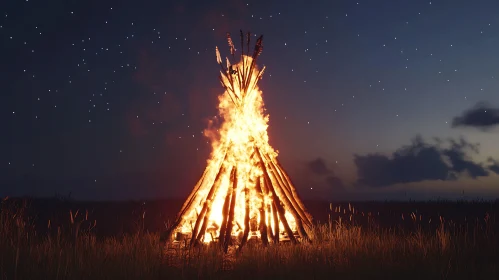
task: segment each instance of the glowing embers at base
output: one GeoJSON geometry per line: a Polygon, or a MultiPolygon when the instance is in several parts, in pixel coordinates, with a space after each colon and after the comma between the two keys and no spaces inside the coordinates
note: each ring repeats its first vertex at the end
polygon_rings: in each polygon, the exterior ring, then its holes
{"type": "MultiPolygon", "coordinates": [[[[219,115],[225,120],[218,130],[209,129],[205,130],[205,135],[211,138],[213,150],[204,173],[185,202],[175,222],[169,229],[168,234],[177,240],[188,239],[190,246],[205,243],[218,242],[225,252],[230,244],[242,246],[250,239],[258,239],[264,244],[288,240],[294,243],[301,239],[308,239],[307,231],[312,227],[311,219],[299,197],[290,179],[278,161],[276,151],[270,146],[267,131],[269,116],[264,114],[264,104],[261,92],[257,84],[262,77],[265,67],[258,69],[256,61],[263,48],[261,36],[257,39],[252,55],[249,54],[250,32],[245,37],[241,30],[240,62],[232,65],[227,57],[224,65],[217,47],[216,52],[217,61],[221,68],[220,81],[225,91],[219,98],[219,115]]],[[[227,36],[231,55],[234,60],[236,51],[229,33],[227,36]]]]}

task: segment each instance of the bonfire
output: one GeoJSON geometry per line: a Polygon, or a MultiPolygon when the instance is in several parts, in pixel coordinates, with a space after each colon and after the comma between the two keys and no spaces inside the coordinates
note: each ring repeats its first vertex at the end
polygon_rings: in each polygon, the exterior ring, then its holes
{"type": "MultiPolygon", "coordinates": [[[[259,69],[256,63],[263,48],[261,35],[258,39],[250,56],[250,32],[245,35],[241,32],[240,61],[233,65],[227,57],[224,63],[217,47],[216,52],[217,61],[221,68],[219,79],[225,91],[219,98],[219,113],[224,121],[216,132],[218,137],[213,139],[212,146],[213,150],[204,173],[185,202],[175,221],[168,230],[168,236],[177,241],[184,240],[191,246],[216,242],[227,252],[229,245],[237,245],[240,249],[250,240],[259,240],[264,245],[286,241],[294,243],[304,240],[309,240],[308,233],[312,226],[311,217],[307,212],[292,182],[277,159],[278,153],[270,146],[267,131],[269,117],[264,112],[264,104],[261,91],[257,85],[262,76],[266,67],[259,69]]],[[[227,37],[232,60],[236,59],[236,49],[228,32],[227,37]]],[[[205,133],[209,137],[215,131],[208,129],[205,133]]]]}

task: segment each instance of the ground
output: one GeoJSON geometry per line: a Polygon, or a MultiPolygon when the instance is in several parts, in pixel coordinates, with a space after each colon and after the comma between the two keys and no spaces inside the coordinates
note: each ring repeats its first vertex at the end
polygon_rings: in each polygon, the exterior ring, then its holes
{"type": "Polygon", "coordinates": [[[99,202],[78,202],[61,199],[7,199],[2,202],[0,217],[0,279],[207,279],[283,279],[365,279],[422,279],[499,279],[499,224],[495,221],[499,208],[499,202],[375,202],[333,203],[314,201],[304,201],[317,224],[310,232],[313,240],[296,245],[282,244],[264,247],[259,244],[250,244],[239,252],[235,243],[225,255],[216,244],[194,248],[181,243],[161,243],[160,234],[174,218],[183,201],[99,202]]]}

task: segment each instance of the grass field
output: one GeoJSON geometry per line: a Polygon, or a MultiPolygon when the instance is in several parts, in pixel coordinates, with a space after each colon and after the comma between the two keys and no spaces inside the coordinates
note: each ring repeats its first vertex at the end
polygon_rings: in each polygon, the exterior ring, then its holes
{"type": "MultiPolygon", "coordinates": [[[[296,245],[282,244],[263,247],[257,244],[249,244],[239,253],[234,247],[226,255],[215,245],[187,250],[181,243],[165,244],[160,242],[160,233],[147,230],[139,220],[132,223],[137,226],[135,231],[112,236],[104,236],[96,234],[99,225],[85,210],[61,212],[67,221],[56,226],[49,220],[45,221],[42,229],[36,217],[30,214],[30,206],[21,200],[15,201],[4,200],[0,211],[0,279],[261,279],[499,279],[499,243],[494,213],[484,213],[481,217],[469,218],[459,222],[442,217],[431,219],[415,213],[398,215],[400,226],[395,222],[389,226],[380,226],[380,218],[377,213],[357,211],[354,207],[330,206],[327,220],[315,226],[311,233],[313,242],[296,245]]],[[[484,204],[462,202],[461,207],[477,207],[484,204]]]]}

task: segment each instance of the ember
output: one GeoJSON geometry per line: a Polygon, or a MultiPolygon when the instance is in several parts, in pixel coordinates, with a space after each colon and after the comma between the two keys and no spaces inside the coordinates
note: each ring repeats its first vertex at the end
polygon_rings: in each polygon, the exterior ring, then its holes
{"type": "MultiPolygon", "coordinates": [[[[221,68],[220,81],[225,91],[219,98],[219,113],[224,122],[218,131],[217,140],[212,140],[213,151],[203,175],[184,204],[175,222],[169,229],[169,235],[179,240],[185,238],[190,240],[190,247],[201,243],[218,242],[225,252],[230,244],[238,244],[241,249],[249,239],[259,239],[265,246],[270,242],[277,243],[284,240],[288,240],[294,243],[308,239],[307,231],[311,229],[311,219],[299,197],[289,177],[280,164],[277,158],[278,153],[270,146],[267,131],[269,116],[264,114],[264,102],[257,84],[262,77],[265,67],[259,70],[256,64],[257,59],[262,51],[262,35],[258,38],[253,52],[250,57],[250,32],[245,36],[241,30],[240,62],[232,65],[227,57],[224,65],[217,47],[216,52],[217,61],[221,68]]],[[[235,59],[236,50],[229,32],[227,37],[232,58],[235,59]]],[[[206,130],[205,135],[212,135],[214,131],[206,130]]]]}

